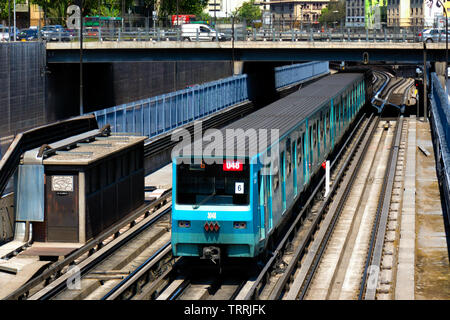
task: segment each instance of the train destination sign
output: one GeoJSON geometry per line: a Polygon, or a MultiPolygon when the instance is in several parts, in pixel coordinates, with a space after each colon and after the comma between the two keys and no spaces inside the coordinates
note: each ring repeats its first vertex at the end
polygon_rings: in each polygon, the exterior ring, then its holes
{"type": "Polygon", "coordinates": [[[226,160],[223,164],[223,171],[243,171],[243,164],[241,161],[237,160],[226,160]]]}

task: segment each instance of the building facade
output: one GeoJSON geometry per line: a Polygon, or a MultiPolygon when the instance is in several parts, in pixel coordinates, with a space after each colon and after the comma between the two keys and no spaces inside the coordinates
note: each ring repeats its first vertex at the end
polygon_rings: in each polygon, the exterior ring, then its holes
{"type": "Polygon", "coordinates": [[[326,7],[331,0],[262,0],[258,2],[263,12],[263,21],[265,25],[269,24],[283,28],[297,28],[308,25],[318,25],[322,9],[326,7]]]}
{"type": "Polygon", "coordinates": [[[346,0],[346,17],[345,26],[348,27],[365,27],[365,0],[346,0]]]}

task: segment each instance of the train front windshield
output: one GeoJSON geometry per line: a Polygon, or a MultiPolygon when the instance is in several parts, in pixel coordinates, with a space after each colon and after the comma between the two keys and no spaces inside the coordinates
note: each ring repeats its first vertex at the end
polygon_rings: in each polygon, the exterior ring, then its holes
{"type": "Polygon", "coordinates": [[[177,195],[176,199],[178,205],[192,205],[194,209],[202,205],[249,205],[250,173],[249,165],[239,160],[227,160],[222,164],[183,164],[178,164],[176,171],[177,195]]]}

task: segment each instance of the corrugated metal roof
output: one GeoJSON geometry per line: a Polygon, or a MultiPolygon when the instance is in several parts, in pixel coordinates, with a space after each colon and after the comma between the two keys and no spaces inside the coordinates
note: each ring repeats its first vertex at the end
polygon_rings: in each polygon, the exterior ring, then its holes
{"type": "MultiPolygon", "coordinates": [[[[313,84],[299,90],[263,108],[258,110],[247,116],[236,121],[221,129],[221,132],[224,139],[223,144],[223,150],[224,154],[232,154],[240,156],[253,156],[255,153],[249,145],[248,141],[258,141],[260,144],[258,131],[262,129],[267,129],[267,140],[270,141],[270,131],[273,129],[279,129],[279,137],[281,137],[292,128],[314,113],[319,108],[345,88],[358,79],[364,76],[359,73],[343,73],[331,75],[319,80],[313,84]],[[232,145],[227,146],[226,140],[226,133],[227,129],[237,130],[241,129],[247,134],[240,134],[232,145]],[[238,148],[239,144],[246,146],[238,148]]],[[[203,149],[210,143],[208,142],[203,142],[203,149]]]]}

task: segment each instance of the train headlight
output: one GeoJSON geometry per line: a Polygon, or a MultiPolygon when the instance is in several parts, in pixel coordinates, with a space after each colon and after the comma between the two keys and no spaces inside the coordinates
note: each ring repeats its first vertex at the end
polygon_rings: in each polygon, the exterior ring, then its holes
{"type": "Polygon", "coordinates": [[[190,221],[184,221],[180,220],[179,222],[178,220],[178,227],[183,228],[190,228],[191,224],[190,221]]]}
{"type": "Polygon", "coordinates": [[[246,222],[234,222],[233,225],[234,228],[237,229],[245,229],[246,227],[246,222]]]}

